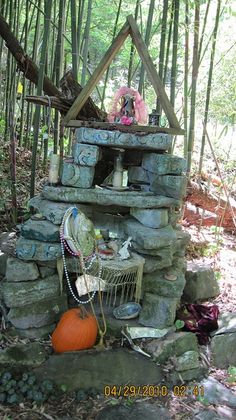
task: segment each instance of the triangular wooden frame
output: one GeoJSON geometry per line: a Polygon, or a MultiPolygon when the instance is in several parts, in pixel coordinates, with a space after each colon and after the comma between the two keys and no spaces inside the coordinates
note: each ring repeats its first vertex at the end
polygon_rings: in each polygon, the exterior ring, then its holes
{"type": "Polygon", "coordinates": [[[74,102],[64,118],[63,125],[68,124],[70,120],[75,119],[93,90],[111,63],[117,53],[120,49],[127,37],[130,35],[143,63],[145,69],[168,120],[170,127],[176,129],[176,131],[182,131],[176,116],[172,105],[169,100],[157,71],[150,56],[146,45],[143,40],[135,20],[132,15],[130,15],[111,45],[88,81],[74,102]]]}

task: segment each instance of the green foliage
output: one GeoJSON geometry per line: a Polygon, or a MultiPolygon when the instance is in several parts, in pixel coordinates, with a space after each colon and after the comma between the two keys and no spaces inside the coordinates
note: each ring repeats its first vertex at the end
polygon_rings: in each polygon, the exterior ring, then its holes
{"type": "Polygon", "coordinates": [[[236,367],[232,366],[229,366],[229,367],[227,372],[229,376],[228,378],[228,382],[232,383],[236,382],[236,367]]]}

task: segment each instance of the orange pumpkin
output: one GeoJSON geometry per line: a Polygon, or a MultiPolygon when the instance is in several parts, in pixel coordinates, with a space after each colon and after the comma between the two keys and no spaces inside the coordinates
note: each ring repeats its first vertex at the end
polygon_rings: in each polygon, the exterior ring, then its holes
{"type": "Polygon", "coordinates": [[[93,347],[95,343],[97,335],[98,329],[96,318],[92,314],[86,313],[80,308],[74,308],[67,311],[63,314],[57,326],[52,335],[52,345],[55,352],[60,353],[70,351],[86,349],[93,347]]]}

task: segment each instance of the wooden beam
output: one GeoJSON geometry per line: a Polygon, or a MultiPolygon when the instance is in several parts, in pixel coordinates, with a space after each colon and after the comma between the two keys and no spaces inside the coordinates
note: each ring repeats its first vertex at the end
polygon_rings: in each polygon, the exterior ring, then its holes
{"type": "Polygon", "coordinates": [[[127,17],[127,21],[129,22],[131,30],[130,29],[130,34],[133,40],[135,46],[141,58],[146,71],[155,91],[157,96],[159,99],[171,127],[176,129],[181,130],[181,128],[176,116],[173,108],[169,100],[164,88],[161,80],[150,56],[146,45],[143,40],[135,20],[132,15],[127,17]]]}
{"type": "Polygon", "coordinates": [[[184,135],[184,130],[182,129],[153,126],[133,125],[128,126],[117,123],[100,122],[94,121],[69,120],[67,127],[76,128],[84,127],[98,129],[108,130],[112,131],[117,130],[122,132],[133,133],[151,134],[156,133],[164,133],[174,135],[184,135]]]}
{"type": "Polygon", "coordinates": [[[111,45],[105,54],[89,80],[73,104],[64,118],[63,123],[65,125],[71,120],[75,119],[78,114],[86,101],[106,70],[107,69],[117,53],[120,49],[130,32],[130,26],[127,21],[123,26],[111,45]]]}
{"type": "MultiPolygon", "coordinates": [[[[39,70],[37,66],[33,61],[26,53],[22,48],[19,42],[11,30],[9,26],[2,15],[0,13],[0,35],[4,40],[7,47],[16,60],[19,68],[23,73],[25,77],[36,85],[38,84],[38,78],[39,70]]],[[[43,85],[43,89],[46,94],[50,96],[60,96],[61,93],[48,77],[44,75],[43,85]]]]}

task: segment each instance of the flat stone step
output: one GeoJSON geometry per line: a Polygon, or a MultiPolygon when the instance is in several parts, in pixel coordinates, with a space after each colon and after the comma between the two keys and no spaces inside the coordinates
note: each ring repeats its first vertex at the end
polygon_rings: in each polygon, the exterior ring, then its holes
{"type": "Polygon", "coordinates": [[[127,207],[147,208],[176,207],[181,207],[181,201],[177,199],[154,194],[150,192],[145,192],[127,191],[121,192],[107,189],[95,188],[88,189],[69,187],[61,186],[55,187],[49,186],[45,186],[42,193],[44,198],[54,201],[80,203],[90,203],[102,205],[115,205],[127,207]]]}
{"type": "Polygon", "coordinates": [[[78,143],[83,143],[92,144],[100,146],[113,147],[121,147],[125,149],[132,149],[132,148],[144,150],[164,151],[170,148],[172,144],[172,136],[168,134],[163,133],[159,133],[149,134],[145,135],[136,133],[126,133],[115,130],[115,131],[102,130],[82,127],[76,130],[76,139],[78,143]]]}
{"type": "Polygon", "coordinates": [[[59,386],[64,385],[69,391],[81,388],[84,389],[94,388],[100,392],[104,392],[104,387],[115,386],[122,386],[126,384],[133,384],[136,386],[150,384],[160,384],[163,378],[162,369],[149,359],[135,352],[124,349],[116,349],[114,350],[107,350],[98,352],[94,350],[63,353],[63,354],[50,356],[46,362],[35,371],[35,373],[39,379],[49,379],[59,386]]]}

